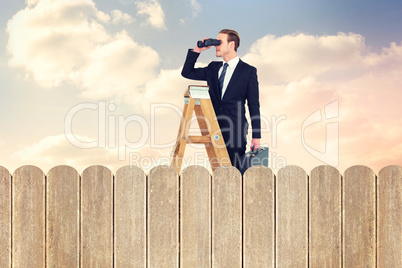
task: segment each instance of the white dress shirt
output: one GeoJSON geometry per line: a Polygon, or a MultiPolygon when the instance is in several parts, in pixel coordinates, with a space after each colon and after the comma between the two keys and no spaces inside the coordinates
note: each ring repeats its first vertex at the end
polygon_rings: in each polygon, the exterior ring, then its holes
{"type": "MultiPolygon", "coordinates": [[[[228,85],[235,69],[239,61],[240,60],[238,56],[228,62],[228,67],[227,67],[225,76],[222,90],[222,94],[221,99],[222,99],[226,91],[228,85]]],[[[219,78],[221,74],[223,69],[223,64],[222,66],[218,72],[218,76],[219,78]]],[[[222,63],[224,64],[225,62],[222,63]]]]}

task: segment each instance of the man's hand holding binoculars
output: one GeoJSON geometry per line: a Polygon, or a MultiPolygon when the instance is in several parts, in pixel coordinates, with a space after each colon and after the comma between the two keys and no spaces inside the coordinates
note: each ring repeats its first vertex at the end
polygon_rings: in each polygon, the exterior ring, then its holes
{"type": "Polygon", "coordinates": [[[192,50],[195,52],[199,53],[210,48],[212,46],[219,46],[221,43],[221,41],[216,39],[209,38],[205,38],[199,41],[198,40],[196,47],[192,50]]]}

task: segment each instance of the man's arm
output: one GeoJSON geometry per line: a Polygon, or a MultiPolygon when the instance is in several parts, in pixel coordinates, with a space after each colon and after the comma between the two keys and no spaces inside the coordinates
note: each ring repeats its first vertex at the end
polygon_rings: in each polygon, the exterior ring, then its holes
{"type": "MultiPolygon", "coordinates": [[[[211,47],[207,47],[199,48],[197,45],[193,50],[189,49],[187,55],[183,68],[181,73],[183,77],[194,80],[206,80],[206,72],[205,68],[196,68],[194,67],[197,60],[201,52],[210,48],[211,47]]],[[[204,38],[203,41],[205,40],[204,38]]]]}
{"type": "Polygon", "coordinates": [[[259,92],[259,88],[256,68],[254,66],[249,79],[248,88],[247,101],[249,109],[250,116],[252,128],[252,139],[251,143],[250,148],[254,147],[254,151],[260,147],[261,129],[260,111],[259,92]]]}

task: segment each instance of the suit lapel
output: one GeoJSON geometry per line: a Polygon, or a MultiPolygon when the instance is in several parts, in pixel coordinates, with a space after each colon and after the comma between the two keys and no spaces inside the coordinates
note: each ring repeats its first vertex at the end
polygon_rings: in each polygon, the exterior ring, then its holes
{"type": "Polygon", "coordinates": [[[218,80],[219,69],[222,67],[223,63],[221,62],[214,66],[213,76],[213,80],[214,86],[213,85],[214,92],[219,102],[221,101],[221,99],[219,95],[219,78],[218,80]]]}
{"type": "Polygon", "coordinates": [[[230,91],[235,83],[236,83],[236,79],[238,79],[238,78],[242,72],[243,64],[243,63],[240,59],[233,73],[226,89],[225,93],[223,97],[224,98],[227,93],[230,92],[230,91]]]}

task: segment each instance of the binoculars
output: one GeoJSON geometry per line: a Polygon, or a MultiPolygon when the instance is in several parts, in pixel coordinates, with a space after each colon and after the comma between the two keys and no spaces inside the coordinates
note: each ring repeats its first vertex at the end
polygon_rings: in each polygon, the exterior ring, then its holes
{"type": "Polygon", "coordinates": [[[221,44],[221,41],[216,39],[208,38],[210,39],[206,39],[203,41],[199,41],[198,40],[197,45],[199,48],[213,46],[217,46],[221,44]]]}

